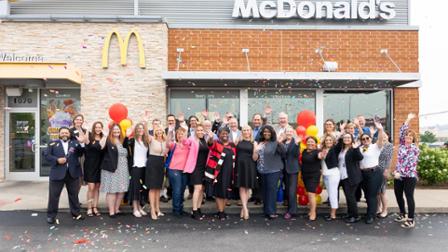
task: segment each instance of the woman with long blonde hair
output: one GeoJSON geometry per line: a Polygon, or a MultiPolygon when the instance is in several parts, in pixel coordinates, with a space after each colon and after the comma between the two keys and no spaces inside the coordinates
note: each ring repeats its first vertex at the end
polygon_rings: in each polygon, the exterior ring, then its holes
{"type": "Polygon", "coordinates": [[[235,187],[239,188],[239,193],[242,203],[242,207],[240,217],[245,220],[249,219],[249,211],[247,206],[249,197],[250,190],[257,188],[257,177],[256,162],[256,158],[254,158],[254,142],[252,128],[247,125],[242,128],[242,139],[238,143],[236,147],[235,182],[235,187]]]}
{"type": "Polygon", "coordinates": [[[145,180],[149,193],[148,195],[151,208],[151,219],[156,220],[161,216],[165,216],[160,210],[160,192],[162,188],[163,184],[164,176],[164,160],[166,155],[168,151],[168,143],[165,134],[165,132],[162,127],[156,127],[153,132],[154,135],[149,137],[149,155],[146,167],[145,180]]]}

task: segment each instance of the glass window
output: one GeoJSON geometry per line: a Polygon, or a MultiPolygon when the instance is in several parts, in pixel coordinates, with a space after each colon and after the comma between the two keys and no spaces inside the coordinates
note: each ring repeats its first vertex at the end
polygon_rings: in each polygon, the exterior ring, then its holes
{"type": "Polygon", "coordinates": [[[348,120],[352,121],[357,115],[363,115],[366,119],[366,126],[368,127],[373,126],[373,121],[375,116],[378,116],[384,126],[386,131],[390,132],[391,128],[391,90],[372,90],[370,91],[349,91],[345,92],[339,91],[326,91],[324,94],[324,120],[331,118],[337,122],[344,120],[348,120]]]}
{"type": "Polygon", "coordinates": [[[208,91],[200,90],[171,90],[170,95],[170,113],[177,115],[179,112],[183,112],[186,118],[192,115],[196,115],[200,119],[202,118],[201,111],[207,110],[211,116],[209,116],[212,121],[213,119],[212,113],[219,112],[222,118],[226,112],[233,112],[238,119],[240,118],[240,99],[239,90],[212,90],[208,91]]]}
{"type": "Polygon", "coordinates": [[[258,113],[264,114],[264,111],[267,107],[273,109],[267,120],[274,124],[278,123],[278,115],[280,112],[284,112],[288,114],[289,124],[296,128],[296,117],[299,112],[303,110],[308,110],[315,111],[315,91],[294,90],[282,91],[276,90],[260,89],[254,90],[250,89],[248,96],[248,110],[249,122],[251,119],[253,114],[258,113]]]}
{"type": "MultiPolygon", "coordinates": [[[[42,155],[46,151],[46,147],[51,140],[58,138],[58,129],[63,126],[70,127],[72,123],[72,119],[80,110],[80,89],[42,89],[40,93],[40,139],[41,151],[42,155]]],[[[41,158],[41,168],[40,175],[48,177],[51,165],[47,162],[45,158],[41,158]]]]}

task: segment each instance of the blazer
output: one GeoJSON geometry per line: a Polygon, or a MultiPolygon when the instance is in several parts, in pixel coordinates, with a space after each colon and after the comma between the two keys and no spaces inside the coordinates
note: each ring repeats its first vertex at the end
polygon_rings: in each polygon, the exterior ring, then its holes
{"type": "MultiPolygon", "coordinates": [[[[324,160],[328,169],[333,169],[338,167],[338,161],[339,163],[338,155],[340,155],[336,153],[336,151],[335,146],[333,146],[328,152],[324,160]]],[[[341,151],[340,149],[339,153],[341,151]]]]}
{"type": "Polygon", "coordinates": [[[101,165],[101,169],[104,170],[111,172],[115,172],[117,168],[118,164],[118,150],[116,146],[109,141],[111,140],[108,139],[104,148],[104,153],[103,160],[101,165]]]}
{"type": "MultiPolygon", "coordinates": [[[[347,152],[345,156],[345,162],[348,176],[348,180],[351,185],[355,185],[359,184],[362,180],[362,175],[359,162],[363,159],[363,156],[361,152],[359,147],[357,148],[350,148],[347,152]]],[[[343,147],[343,140],[344,139],[340,138],[337,145],[333,148],[335,149],[336,157],[338,157],[343,147]]]]}
{"type": "Polygon", "coordinates": [[[53,141],[49,143],[45,155],[46,159],[51,163],[51,167],[49,179],[52,180],[63,180],[68,172],[72,178],[78,178],[82,176],[82,172],[80,163],[78,158],[83,155],[84,151],[84,146],[80,144],[77,140],[69,140],[68,145],[68,152],[66,156],[62,143],[60,139],[53,141]],[[63,158],[67,158],[67,162],[64,164],[58,164],[57,159],[59,158],[63,158]]]}
{"type": "Polygon", "coordinates": [[[236,139],[233,139],[233,134],[231,129],[229,135],[228,138],[229,136],[229,141],[233,143],[235,143],[235,141],[240,140],[242,135],[241,131],[239,129],[235,132],[237,133],[236,135],[236,139]]]}
{"type": "MultiPolygon", "coordinates": [[[[123,142],[123,148],[127,149],[127,153],[128,153],[127,157],[128,161],[128,166],[129,172],[131,169],[134,165],[134,159],[135,143],[135,139],[126,137],[123,142]]],[[[149,157],[149,146],[148,148],[147,157],[149,157]]]]}
{"type": "Polygon", "coordinates": [[[289,174],[295,174],[299,172],[299,162],[300,148],[298,144],[296,144],[294,137],[286,149],[285,168],[286,172],[289,174]]]}

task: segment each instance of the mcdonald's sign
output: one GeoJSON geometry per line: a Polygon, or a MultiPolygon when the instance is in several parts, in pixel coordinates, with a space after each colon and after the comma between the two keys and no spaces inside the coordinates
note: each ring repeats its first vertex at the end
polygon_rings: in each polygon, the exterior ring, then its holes
{"type": "Polygon", "coordinates": [[[143,69],[146,67],[144,50],[143,43],[139,34],[137,30],[133,30],[127,34],[127,35],[124,41],[115,29],[114,31],[110,32],[105,39],[103,48],[102,53],[102,68],[108,68],[109,50],[111,41],[114,35],[117,37],[120,53],[120,61],[122,66],[127,66],[127,57],[129,42],[132,36],[135,36],[137,42],[138,48],[139,63],[139,67],[143,69]]]}

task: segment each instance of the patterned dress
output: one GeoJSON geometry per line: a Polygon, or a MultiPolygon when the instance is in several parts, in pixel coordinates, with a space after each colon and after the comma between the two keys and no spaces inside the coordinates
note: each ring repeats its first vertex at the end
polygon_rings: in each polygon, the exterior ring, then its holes
{"type": "Polygon", "coordinates": [[[409,128],[409,124],[403,124],[400,129],[400,142],[398,152],[398,156],[396,168],[402,178],[418,178],[417,167],[419,155],[419,149],[417,145],[413,143],[409,145],[405,145],[405,137],[407,133],[409,128]]]}
{"type": "Polygon", "coordinates": [[[127,156],[127,151],[121,144],[117,144],[116,146],[118,150],[118,163],[117,168],[115,172],[111,172],[104,170],[101,171],[101,191],[108,193],[123,193],[128,191],[129,183],[129,174],[127,156]]]}
{"type": "MultiPolygon", "coordinates": [[[[393,144],[389,143],[387,143],[384,145],[379,157],[379,165],[378,165],[381,171],[384,172],[387,168],[388,170],[392,159],[393,151],[393,144]]],[[[383,193],[386,191],[387,180],[383,178],[383,182],[381,187],[380,192],[383,193]]]]}

